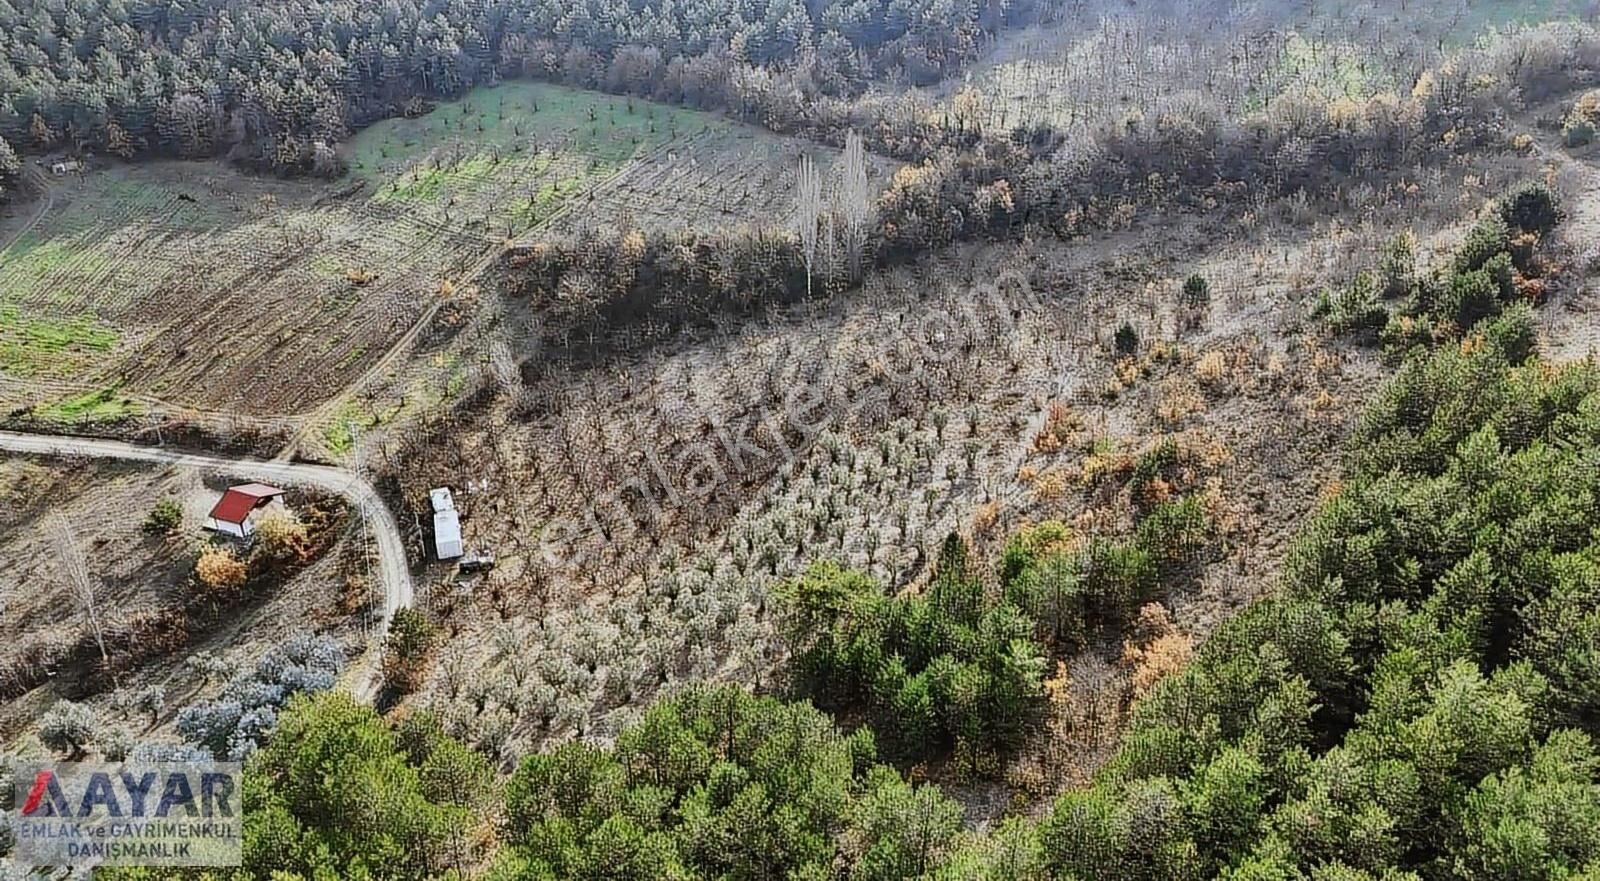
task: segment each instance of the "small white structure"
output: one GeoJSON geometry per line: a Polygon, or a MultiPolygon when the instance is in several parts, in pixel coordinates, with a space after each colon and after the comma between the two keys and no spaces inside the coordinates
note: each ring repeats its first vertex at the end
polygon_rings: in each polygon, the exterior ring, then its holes
{"type": "Polygon", "coordinates": [[[437,488],[430,491],[430,498],[434,512],[434,525],[436,556],[441,560],[447,560],[461,557],[464,552],[458,514],[455,509],[451,492],[448,488],[437,488]]]}
{"type": "Polygon", "coordinates": [[[82,170],[82,163],[75,159],[71,160],[58,161],[52,164],[51,169],[53,173],[59,176],[78,172],[82,170]]]}
{"type": "Polygon", "coordinates": [[[434,512],[451,511],[455,510],[452,493],[449,488],[442,487],[430,490],[430,498],[434,512]]]}
{"type": "Polygon", "coordinates": [[[250,483],[229,488],[210,511],[204,525],[206,529],[238,538],[246,538],[253,534],[256,523],[264,512],[273,506],[282,507],[281,497],[284,491],[275,487],[258,483],[250,483]]]}

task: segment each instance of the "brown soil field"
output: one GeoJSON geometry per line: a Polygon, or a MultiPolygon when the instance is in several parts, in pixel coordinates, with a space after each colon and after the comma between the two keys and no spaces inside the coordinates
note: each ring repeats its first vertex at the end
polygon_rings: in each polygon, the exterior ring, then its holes
{"type": "MultiPolygon", "coordinates": [[[[351,173],[330,183],[280,181],[249,176],[214,162],[156,162],[130,166],[96,159],[84,175],[51,176],[47,205],[15,204],[0,224],[0,346],[0,411],[70,427],[113,422],[160,410],[237,416],[265,428],[291,426],[372,369],[430,306],[460,295],[471,309],[470,280],[509,240],[601,225],[635,224],[649,228],[784,223],[791,206],[794,168],[803,152],[827,169],[835,151],[701,114],[536,83],[480,89],[417,120],[389,120],[359,134],[350,146],[351,173]]],[[[884,178],[892,166],[878,162],[874,173],[884,178]]]]}

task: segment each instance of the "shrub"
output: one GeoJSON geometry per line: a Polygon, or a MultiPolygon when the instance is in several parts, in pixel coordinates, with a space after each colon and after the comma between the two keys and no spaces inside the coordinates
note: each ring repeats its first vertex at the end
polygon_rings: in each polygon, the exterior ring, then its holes
{"type": "Polygon", "coordinates": [[[1569,117],[1564,123],[1562,131],[1564,145],[1569,148],[1576,148],[1586,146],[1594,141],[1595,135],[1595,124],[1587,119],[1569,117]]]}
{"type": "Polygon", "coordinates": [[[1519,365],[1523,363],[1537,351],[1537,331],[1535,326],[1532,307],[1526,303],[1519,303],[1509,305],[1495,318],[1480,325],[1479,329],[1485,341],[1503,354],[1510,364],[1519,365]]]}
{"type": "Polygon", "coordinates": [[[1137,543],[1100,540],[1091,545],[1087,553],[1082,584],[1084,604],[1089,620],[1118,629],[1131,619],[1134,610],[1153,599],[1159,587],[1160,566],[1149,550],[1137,543]]]}
{"type": "Polygon", "coordinates": [[[1549,185],[1541,181],[1531,181],[1520,185],[1501,197],[1497,204],[1499,217],[1510,230],[1530,232],[1544,235],[1558,225],[1564,217],[1559,198],[1549,185]]]}
{"type": "Polygon", "coordinates": [[[1115,332],[1113,340],[1115,350],[1119,355],[1130,356],[1136,354],[1140,342],[1138,333],[1131,323],[1123,322],[1115,332]]]}
{"type": "Polygon", "coordinates": [[[1488,271],[1480,270],[1460,273],[1452,278],[1439,305],[1439,313],[1441,317],[1455,324],[1458,329],[1465,330],[1471,328],[1481,320],[1496,314],[1499,307],[1499,286],[1488,271]]]}
{"type": "Polygon", "coordinates": [[[95,739],[95,743],[104,759],[109,762],[118,762],[126,760],[135,745],[134,737],[125,729],[120,727],[108,727],[98,733],[95,739]]]}
{"type": "Polygon", "coordinates": [[[1158,603],[1148,603],[1140,609],[1138,620],[1139,639],[1125,641],[1122,654],[1123,663],[1132,669],[1130,684],[1136,697],[1144,695],[1160,680],[1183,669],[1191,660],[1193,653],[1193,641],[1190,636],[1176,628],[1166,607],[1158,603]]]}
{"type": "Polygon", "coordinates": [[[112,695],[114,703],[120,711],[128,715],[141,714],[149,717],[149,724],[153,725],[165,707],[166,692],[164,687],[159,684],[136,689],[121,689],[112,695]]]}
{"type": "Polygon", "coordinates": [[[1408,295],[1412,291],[1416,280],[1417,238],[1414,232],[1407,230],[1393,237],[1383,249],[1378,272],[1381,296],[1386,299],[1392,299],[1408,295]]]}
{"type": "Polygon", "coordinates": [[[188,744],[183,744],[161,742],[136,744],[128,753],[128,761],[147,763],[197,763],[215,761],[215,756],[208,750],[188,744]]]}
{"type": "Polygon", "coordinates": [[[182,510],[177,501],[169,498],[160,500],[153,506],[142,526],[144,532],[155,535],[167,535],[178,531],[182,523],[182,510]]]}
{"type": "Polygon", "coordinates": [[[408,607],[399,608],[391,620],[384,646],[382,669],[385,682],[389,687],[402,694],[409,694],[423,685],[436,637],[436,629],[423,613],[408,607]]]}
{"type": "Polygon", "coordinates": [[[1194,273],[1188,277],[1183,285],[1180,297],[1180,304],[1186,308],[1193,310],[1204,310],[1210,306],[1210,287],[1208,281],[1202,276],[1194,273]]]}
{"type": "Polygon", "coordinates": [[[248,581],[248,569],[245,563],[237,558],[230,550],[215,544],[207,544],[201,551],[195,563],[195,574],[202,585],[216,593],[234,593],[248,581]]]}
{"type": "Polygon", "coordinates": [[[1456,253],[1453,263],[1456,273],[1468,273],[1481,269],[1493,257],[1508,250],[1511,228],[1507,218],[1520,209],[1520,201],[1508,200],[1501,203],[1499,210],[1485,211],[1469,232],[1456,253]]]}
{"type": "Polygon", "coordinates": [[[1363,330],[1381,329],[1389,320],[1389,313],[1379,301],[1380,286],[1376,277],[1370,272],[1361,272],[1346,286],[1335,295],[1325,289],[1320,295],[1315,314],[1323,317],[1334,331],[1342,333],[1363,330]]]}
{"type": "Polygon", "coordinates": [[[295,693],[323,691],[332,687],[344,665],[344,653],[331,637],[297,633],[261,657],[252,671],[239,675],[225,685],[215,698],[195,703],[178,713],[176,727],[190,742],[211,752],[214,756],[242,760],[255,752],[276,724],[277,712],[295,693]]]}
{"type": "Polygon", "coordinates": [[[1130,494],[1137,500],[1144,496],[1148,487],[1157,480],[1172,478],[1182,461],[1182,452],[1176,438],[1172,436],[1166,436],[1140,455],[1134,464],[1129,482],[1130,494]]]}
{"type": "Polygon", "coordinates": [[[74,760],[81,758],[94,738],[98,727],[96,716],[90,708],[75,702],[63,700],[56,703],[38,720],[38,737],[45,746],[74,760]]]}
{"type": "Polygon", "coordinates": [[[1005,543],[1001,559],[1001,579],[1003,583],[1009,583],[1027,569],[1037,564],[1045,555],[1064,549],[1073,537],[1072,530],[1059,520],[1051,520],[1018,531],[1005,543]]]}
{"type": "Polygon", "coordinates": [[[1189,562],[1206,537],[1207,525],[1204,505],[1199,495],[1189,495],[1177,500],[1163,502],[1155,506],[1138,524],[1134,539],[1135,543],[1149,554],[1162,568],[1165,574],[1172,574],[1173,570],[1189,562]]]}
{"type": "Polygon", "coordinates": [[[291,560],[302,562],[310,558],[311,544],[307,528],[294,513],[286,510],[273,510],[261,518],[256,528],[256,535],[260,543],[260,552],[275,560],[291,560]]]}

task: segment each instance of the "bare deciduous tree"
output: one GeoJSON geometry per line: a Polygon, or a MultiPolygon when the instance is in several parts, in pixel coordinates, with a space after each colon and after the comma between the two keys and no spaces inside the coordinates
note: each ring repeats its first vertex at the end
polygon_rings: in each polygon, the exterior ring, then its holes
{"type": "Polygon", "coordinates": [[[864,147],[861,137],[853,130],[847,134],[839,191],[839,211],[842,223],[846,256],[852,281],[860,278],[862,252],[866,244],[872,208],[872,192],[868,181],[864,147]]]}
{"type": "Polygon", "coordinates": [[[822,202],[821,182],[814,161],[808,156],[802,156],[797,175],[797,230],[800,237],[807,275],[808,297],[811,293],[812,283],[817,256],[819,224],[822,202]]]}
{"type": "Polygon", "coordinates": [[[59,513],[50,518],[49,527],[70,584],[93,630],[103,662],[108,662],[108,655],[104,644],[103,631],[97,607],[94,585],[77,542],[74,530],[67,518],[59,513]]]}

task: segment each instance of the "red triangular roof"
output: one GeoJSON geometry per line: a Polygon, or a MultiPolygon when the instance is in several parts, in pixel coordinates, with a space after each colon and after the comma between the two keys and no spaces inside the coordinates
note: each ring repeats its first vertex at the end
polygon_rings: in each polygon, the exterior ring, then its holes
{"type": "Polygon", "coordinates": [[[283,493],[282,491],[262,484],[248,484],[228,489],[210,512],[210,517],[216,521],[242,524],[253,509],[267,503],[272,498],[283,493]]]}

